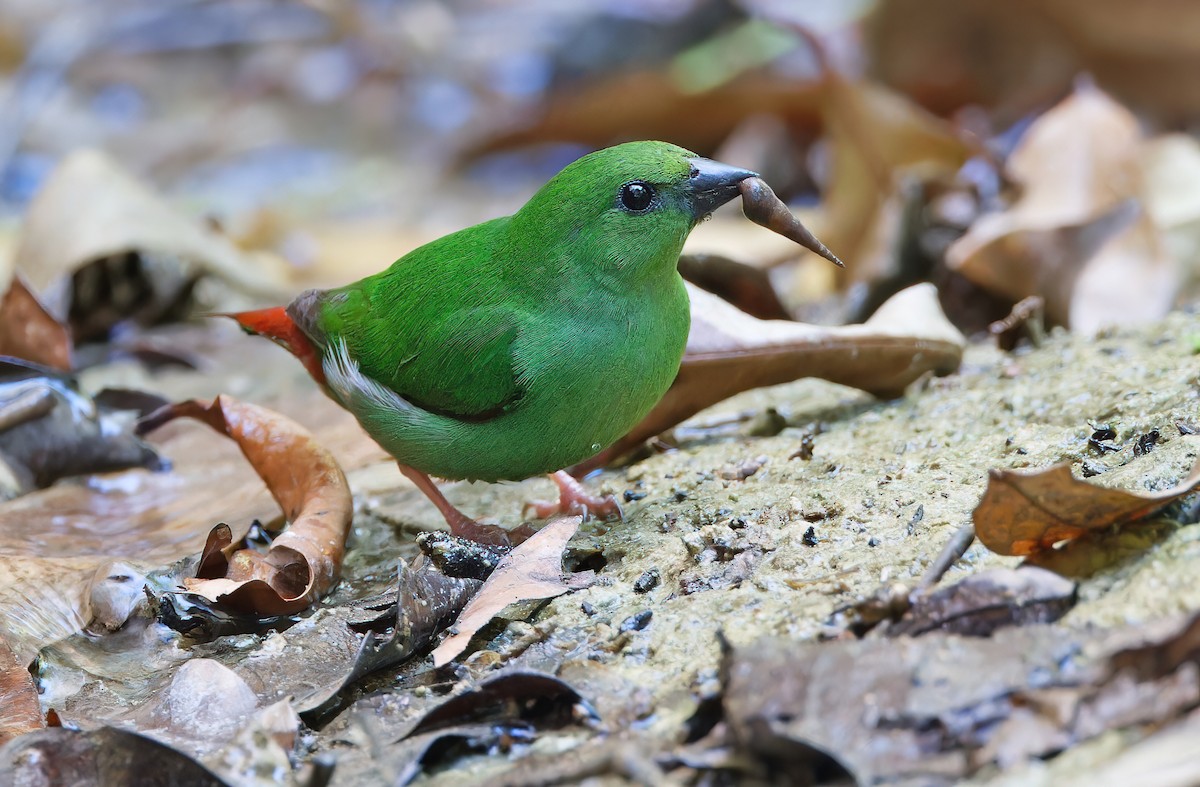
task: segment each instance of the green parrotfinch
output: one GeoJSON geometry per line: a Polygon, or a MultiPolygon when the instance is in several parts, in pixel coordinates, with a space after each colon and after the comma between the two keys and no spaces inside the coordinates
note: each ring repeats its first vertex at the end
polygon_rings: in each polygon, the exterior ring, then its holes
{"type": "MultiPolygon", "coordinates": [[[[489,542],[504,541],[502,529],[477,524],[448,503],[428,476],[489,481],[514,480],[556,471],[596,454],[634,427],[668,390],[679,368],[689,332],[689,299],[676,265],[686,238],[700,220],[741,193],[740,185],[757,174],[709,160],[663,141],[626,143],[587,155],[564,168],[515,213],[455,232],[407,253],[385,271],[337,289],[305,292],[288,306],[232,315],[248,330],[268,336],[296,355],[326,392],[348,411],[435,503],[456,535],[489,542]]],[[[564,508],[585,506],[606,513],[617,509],[614,500],[590,498],[573,478],[555,472],[564,508]]]]}

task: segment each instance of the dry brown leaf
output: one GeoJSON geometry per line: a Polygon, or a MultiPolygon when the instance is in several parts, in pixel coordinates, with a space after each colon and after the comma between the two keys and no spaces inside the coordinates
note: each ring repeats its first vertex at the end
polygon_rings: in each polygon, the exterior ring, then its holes
{"type": "Polygon", "coordinates": [[[976,150],[946,123],[923,110],[903,96],[878,85],[851,81],[829,68],[823,93],[821,114],[826,136],[830,141],[830,179],[823,191],[821,209],[813,224],[819,235],[848,262],[852,281],[868,282],[889,274],[895,262],[893,253],[877,253],[883,226],[891,221],[889,202],[905,178],[927,179],[952,175],[976,150]]]}
{"type": "MultiPolygon", "coordinates": [[[[1042,767],[1046,758],[1108,732],[1128,741],[1194,712],[1200,702],[1200,685],[1195,662],[1200,643],[1200,617],[1183,624],[1131,626],[1110,630],[1037,625],[999,629],[989,637],[964,637],[933,632],[917,637],[849,639],[821,643],[799,642],[786,637],[766,638],[727,651],[723,673],[722,701],[725,720],[742,754],[775,765],[789,777],[801,772],[799,759],[813,746],[836,752],[858,784],[950,784],[997,773],[1020,774],[1013,766],[1024,763],[1042,767]]],[[[1137,778],[1112,784],[1152,783],[1137,778]]],[[[1094,777],[1077,784],[1096,784],[1094,777]]]]}
{"type": "Polygon", "coordinates": [[[275,412],[222,395],[210,403],[192,400],[172,405],[145,419],[148,430],[179,417],[196,418],[234,440],[282,509],[290,527],[276,538],[265,554],[249,549],[232,550],[233,539],[230,529],[224,523],[212,528],[196,578],[184,582],[187,589],[228,609],[263,615],[291,614],[305,608],[332,588],[338,579],[347,536],[353,516],[353,501],[344,475],[335,458],[300,425],[275,412]]]}
{"type": "Polygon", "coordinates": [[[1136,117],[1093,86],[1083,82],[1073,94],[1034,122],[1008,161],[1009,175],[1024,188],[1020,197],[1008,210],[982,216],[947,252],[946,264],[975,283],[1016,301],[1035,294],[1045,299],[1047,318],[1088,334],[1111,323],[1145,322],[1161,317],[1170,308],[1178,288],[1178,271],[1149,213],[1139,208],[1147,198],[1142,159],[1143,142],[1136,117]]]}
{"type": "Polygon", "coordinates": [[[71,340],[66,328],[48,313],[26,286],[19,275],[13,275],[7,292],[0,301],[0,355],[15,357],[63,370],[71,369],[71,340]]]}
{"type": "Polygon", "coordinates": [[[1101,487],[1073,478],[1069,464],[1064,463],[1033,472],[991,470],[986,491],[973,514],[977,538],[995,553],[1007,555],[1029,555],[1049,549],[1059,542],[1143,519],[1200,486],[1200,462],[1195,466],[1187,478],[1176,487],[1154,493],[1136,493],[1101,487]]]}
{"type": "Polygon", "coordinates": [[[1033,566],[1052,571],[1064,577],[1087,578],[1110,566],[1144,554],[1169,536],[1177,529],[1178,524],[1159,516],[1151,516],[1133,526],[1090,532],[1052,549],[1038,551],[1026,556],[1022,566],[1033,566]]]}
{"type": "Polygon", "coordinates": [[[765,112],[779,117],[799,137],[817,128],[818,84],[762,70],[742,75],[708,91],[687,92],[668,73],[645,71],[618,74],[584,87],[575,87],[549,97],[540,115],[531,121],[525,109],[509,128],[490,133],[464,155],[467,159],[518,146],[547,141],[573,141],[601,147],[625,139],[668,139],[688,149],[706,151],[715,149],[744,118],[765,112]]]}
{"type": "Polygon", "coordinates": [[[964,106],[983,105],[1003,124],[1014,122],[1063,93],[1078,73],[1093,73],[1102,86],[1139,110],[1172,120],[1194,117],[1200,110],[1200,83],[1193,78],[1200,66],[1200,52],[1194,32],[1200,28],[1200,7],[1188,0],[1146,0],[1135,4],[1114,0],[901,0],[875,3],[866,58],[875,74],[938,112],[948,115],[964,106]]]}
{"type": "Polygon", "coordinates": [[[86,150],[69,155],[54,171],[33,202],[26,217],[16,252],[16,267],[51,310],[62,316],[70,275],[88,262],[134,252],[176,257],[225,280],[245,292],[266,297],[281,297],[286,279],[281,261],[243,253],[228,239],[199,220],[179,214],[164,199],[99,152],[86,150]]]}
{"type": "Polygon", "coordinates": [[[45,723],[32,677],[25,664],[17,660],[16,656],[4,641],[0,638],[0,746],[14,737],[45,727],[45,723]]]}
{"type": "Polygon", "coordinates": [[[1185,290],[1181,297],[1183,301],[1194,299],[1200,291],[1200,141],[1189,135],[1180,133],[1161,136],[1147,142],[1143,149],[1142,163],[1145,175],[1147,195],[1146,210],[1163,234],[1163,239],[1171,256],[1180,263],[1185,281],[1185,290]]]}
{"type": "Polygon", "coordinates": [[[809,377],[817,377],[884,396],[898,396],[908,384],[929,371],[946,374],[959,366],[966,340],[943,316],[932,284],[922,284],[906,289],[889,299],[865,324],[831,328],[781,320],[757,320],[713,295],[689,285],[693,323],[681,369],[669,392],[638,426],[610,448],[571,469],[577,474],[598,467],[710,406],[740,392],[809,377]]]}
{"type": "Polygon", "coordinates": [[[562,555],[567,543],[577,530],[581,522],[580,516],[553,520],[505,556],[475,596],[467,605],[449,631],[453,632],[431,653],[435,667],[447,664],[464,651],[475,633],[506,607],[519,601],[552,598],[572,589],[563,578],[562,555]]]}
{"type": "Polygon", "coordinates": [[[997,567],[972,574],[957,582],[925,594],[914,594],[911,607],[900,620],[885,630],[888,636],[919,636],[935,631],[973,636],[990,636],[1000,627],[1030,625],[1057,621],[1075,605],[1075,584],[1054,572],[1035,567],[1023,567],[1016,569],[997,567]]]}
{"type": "Polygon", "coordinates": [[[759,319],[789,319],[789,314],[778,298],[766,271],[722,256],[709,254],[683,254],[678,261],[679,274],[688,282],[708,292],[715,294],[744,312],[759,319]]]}

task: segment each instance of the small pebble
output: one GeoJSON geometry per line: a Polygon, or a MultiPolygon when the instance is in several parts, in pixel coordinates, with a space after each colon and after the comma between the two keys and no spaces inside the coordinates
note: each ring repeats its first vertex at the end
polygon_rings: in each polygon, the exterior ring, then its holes
{"type": "Polygon", "coordinates": [[[805,532],[802,537],[802,540],[805,545],[812,547],[818,545],[818,539],[815,532],[815,528],[810,526],[805,532]]]}
{"type": "Polygon", "coordinates": [[[644,572],[635,580],[633,588],[635,593],[642,594],[646,593],[658,586],[661,580],[660,572],[656,569],[652,568],[644,572]]]}
{"type": "Polygon", "coordinates": [[[631,616],[622,622],[619,627],[620,632],[625,632],[640,631],[646,628],[652,620],[652,610],[646,609],[631,616]]]}

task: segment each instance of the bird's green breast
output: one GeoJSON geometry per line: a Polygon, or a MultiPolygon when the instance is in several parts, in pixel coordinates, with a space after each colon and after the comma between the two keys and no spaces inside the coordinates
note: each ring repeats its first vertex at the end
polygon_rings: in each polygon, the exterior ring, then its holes
{"type": "Polygon", "coordinates": [[[527,320],[514,348],[518,376],[526,391],[520,400],[504,414],[483,422],[440,422],[436,441],[425,441],[411,430],[404,446],[385,446],[400,459],[436,476],[490,481],[516,480],[560,469],[586,459],[623,436],[648,413],[670,386],[678,370],[687,339],[690,315],[686,290],[677,275],[659,291],[634,300],[613,299],[603,293],[571,303],[564,302],[527,320]]]}

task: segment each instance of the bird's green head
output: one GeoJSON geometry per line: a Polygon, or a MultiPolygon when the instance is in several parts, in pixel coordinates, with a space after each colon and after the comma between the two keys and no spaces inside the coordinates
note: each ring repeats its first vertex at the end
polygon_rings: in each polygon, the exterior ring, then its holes
{"type": "Polygon", "coordinates": [[[537,236],[544,248],[555,243],[565,244],[564,264],[587,264],[603,276],[613,275],[625,280],[657,276],[673,271],[686,237],[700,220],[739,194],[738,183],[757,174],[706,159],[673,144],[655,141],[636,141],[604,149],[578,159],[549,181],[514,217],[525,233],[537,236]]]}

